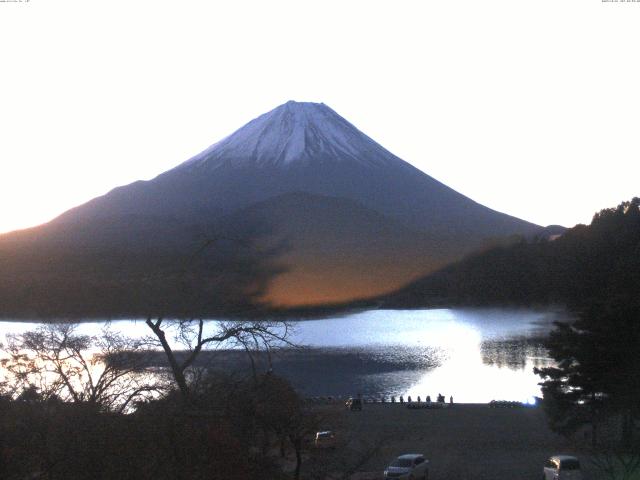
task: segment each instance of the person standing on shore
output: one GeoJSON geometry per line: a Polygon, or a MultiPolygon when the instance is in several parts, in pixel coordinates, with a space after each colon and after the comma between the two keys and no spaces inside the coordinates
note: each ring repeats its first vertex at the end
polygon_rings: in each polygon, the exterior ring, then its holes
{"type": "Polygon", "coordinates": [[[450,396],[449,403],[451,405],[453,405],[453,396],[450,396]]]}

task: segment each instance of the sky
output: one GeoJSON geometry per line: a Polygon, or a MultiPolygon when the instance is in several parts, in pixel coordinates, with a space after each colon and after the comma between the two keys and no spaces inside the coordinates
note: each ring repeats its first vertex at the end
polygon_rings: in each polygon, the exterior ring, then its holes
{"type": "Polygon", "coordinates": [[[589,0],[321,1],[174,1],[0,0],[0,232],[37,225],[120,185],[151,178],[190,158],[257,116],[289,100],[324,102],[397,156],[485,206],[543,225],[589,223],[594,212],[640,195],[640,27],[640,2],[589,0]]]}

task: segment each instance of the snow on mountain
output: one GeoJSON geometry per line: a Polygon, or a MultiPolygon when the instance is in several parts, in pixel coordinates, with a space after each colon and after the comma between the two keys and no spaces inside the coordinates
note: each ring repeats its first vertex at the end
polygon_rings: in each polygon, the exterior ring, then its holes
{"type": "Polygon", "coordinates": [[[208,169],[214,169],[229,163],[239,166],[249,164],[262,166],[271,165],[286,166],[295,163],[308,163],[316,159],[330,158],[340,161],[351,160],[363,165],[379,166],[395,162],[402,161],[359,130],[329,107],[322,103],[300,102],[290,101],[253,120],[229,136],[208,148],[183,164],[179,168],[204,166],[208,169]]]}
{"type": "Polygon", "coordinates": [[[137,182],[118,188],[62,215],[64,221],[79,221],[125,215],[169,217],[193,224],[205,223],[267,199],[293,192],[348,199],[401,222],[410,229],[437,234],[450,241],[466,238],[471,248],[483,239],[518,233],[530,233],[540,227],[485,207],[462,195],[392,154],[324,104],[290,101],[256,118],[235,132],[189,160],[149,181],[137,182]]]}

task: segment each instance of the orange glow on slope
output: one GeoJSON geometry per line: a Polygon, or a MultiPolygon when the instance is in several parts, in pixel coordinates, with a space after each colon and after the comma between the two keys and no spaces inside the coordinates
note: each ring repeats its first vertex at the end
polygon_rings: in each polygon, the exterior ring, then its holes
{"type": "Polygon", "coordinates": [[[409,259],[365,264],[357,261],[352,264],[346,262],[308,260],[303,262],[299,258],[291,270],[275,278],[271,284],[265,299],[277,306],[287,307],[337,303],[372,297],[393,291],[430,272],[440,266],[421,259],[409,259]]]}

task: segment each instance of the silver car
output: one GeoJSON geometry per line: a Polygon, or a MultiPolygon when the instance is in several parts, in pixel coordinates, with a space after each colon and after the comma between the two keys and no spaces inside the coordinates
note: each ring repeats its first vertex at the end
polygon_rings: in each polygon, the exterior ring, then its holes
{"type": "Polygon", "coordinates": [[[405,480],[428,480],[428,466],[429,462],[422,454],[406,454],[398,457],[384,470],[384,479],[405,480]]]}
{"type": "Polygon", "coordinates": [[[582,480],[582,475],[579,461],[575,456],[561,455],[557,455],[549,458],[544,466],[542,480],[582,480]]]}

